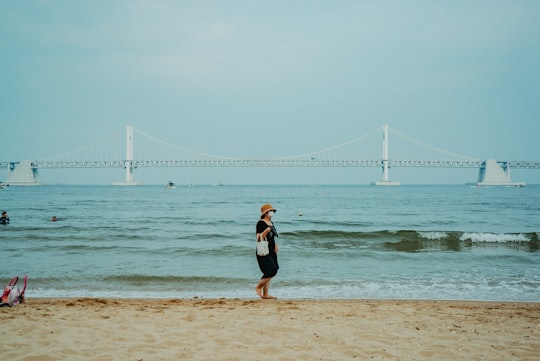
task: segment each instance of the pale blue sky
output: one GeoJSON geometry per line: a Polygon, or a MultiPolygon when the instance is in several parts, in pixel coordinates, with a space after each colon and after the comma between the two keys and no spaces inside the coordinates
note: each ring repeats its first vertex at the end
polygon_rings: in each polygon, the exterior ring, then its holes
{"type": "MultiPolygon", "coordinates": [[[[304,153],[336,145],[369,132],[385,124],[432,146],[481,159],[516,160],[540,160],[540,1],[306,1],[74,1],[0,0],[0,161],[43,158],[67,152],[116,132],[122,132],[128,124],[170,143],[203,152],[241,158],[270,158],[304,153]]],[[[163,183],[171,178],[178,183],[367,183],[380,179],[379,168],[341,169],[163,169],[147,168],[136,170],[135,180],[145,183],[163,183]]],[[[457,170],[401,168],[391,170],[391,179],[407,183],[462,183],[476,181],[477,169],[457,170]]],[[[40,173],[43,183],[109,183],[124,179],[124,171],[120,170],[44,170],[40,173]]],[[[513,170],[512,180],[540,184],[540,170],[513,170]]],[[[400,159],[400,150],[391,148],[391,158],[400,159]]]]}

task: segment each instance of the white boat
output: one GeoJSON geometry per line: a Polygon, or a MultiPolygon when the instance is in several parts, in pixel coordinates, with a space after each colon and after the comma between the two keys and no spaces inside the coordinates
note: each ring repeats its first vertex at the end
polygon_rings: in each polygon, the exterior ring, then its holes
{"type": "Polygon", "coordinates": [[[166,183],[164,187],[168,189],[176,189],[176,185],[171,181],[170,181],[166,183]]]}

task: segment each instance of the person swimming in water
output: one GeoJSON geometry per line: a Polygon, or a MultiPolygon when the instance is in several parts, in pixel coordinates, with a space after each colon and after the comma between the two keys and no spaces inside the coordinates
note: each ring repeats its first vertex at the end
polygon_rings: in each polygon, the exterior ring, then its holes
{"type": "Polygon", "coordinates": [[[6,211],[3,211],[0,218],[0,224],[9,224],[9,217],[6,211]]]}

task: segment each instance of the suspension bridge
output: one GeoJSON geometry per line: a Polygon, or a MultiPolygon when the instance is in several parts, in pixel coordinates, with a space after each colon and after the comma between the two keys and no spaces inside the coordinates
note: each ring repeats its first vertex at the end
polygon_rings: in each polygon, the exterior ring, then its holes
{"type": "MultiPolygon", "coordinates": [[[[139,168],[166,167],[188,168],[193,167],[299,167],[375,167],[381,169],[381,179],[371,184],[385,186],[399,185],[399,182],[390,180],[389,173],[390,168],[404,167],[421,168],[475,168],[479,170],[476,186],[525,186],[524,182],[513,182],[510,177],[510,169],[540,169],[540,161],[504,161],[491,159],[482,160],[453,153],[425,144],[392,129],[393,133],[410,142],[444,155],[447,159],[417,160],[403,160],[391,159],[389,155],[389,126],[384,126],[360,137],[335,146],[312,152],[291,156],[266,159],[247,159],[227,157],[198,152],[171,144],[136,129],[131,126],[126,126],[124,154],[118,152],[120,140],[114,139],[108,142],[113,144],[116,150],[112,152],[106,149],[103,144],[97,143],[62,155],[40,160],[0,161],[0,168],[7,169],[7,185],[39,185],[38,171],[42,169],[77,168],[125,168],[125,182],[114,183],[118,185],[137,185],[134,179],[134,170],[139,168]],[[367,156],[366,149],[360,150],[358,145],[364,143],[375,134],[382,134],[382,151],[378,156],[367,156]],[[141,152],[142,156],[134,157],[134,130],[148,142],[161,149],[161,153],[148,150],[141,152]]],[[[374,148],[372,143],[369,148],[374,148]]]]}

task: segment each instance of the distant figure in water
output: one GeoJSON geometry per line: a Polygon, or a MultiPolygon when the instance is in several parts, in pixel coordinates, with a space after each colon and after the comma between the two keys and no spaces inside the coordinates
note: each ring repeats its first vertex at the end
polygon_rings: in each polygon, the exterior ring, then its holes
{"type": "Polygon", "coordinates": [[[9,217],[6,211],[3,211],[0,218],[0,224],[9,224],[9,217]]]}
{"type": "Polygon", "coordinates": [[[52,222],[56,222],[57,221],[57,217],[56,216],[52,216],[51,220],[52,222]]]}

